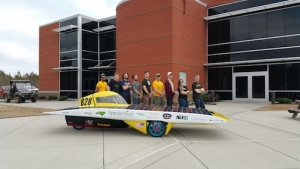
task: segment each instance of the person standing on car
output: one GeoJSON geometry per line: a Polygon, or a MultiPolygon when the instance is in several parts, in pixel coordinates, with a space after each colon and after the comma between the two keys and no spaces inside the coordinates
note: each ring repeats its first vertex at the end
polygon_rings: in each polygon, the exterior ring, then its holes
{"type": "Polygon", "coordinates": [[[129,74],[128,73],[124,73],[122,77],[123,80],[121,82],[121,96],[125,99],[128,104],[131,104],[131,100],[130,93],[131,85],[130,81],[128,81],[129,74]]]}
{"type": "Polygon", "coordinates": [[[95,93],[105,91],[109,91],[110,90],[108,85],[106,81],[106,76],[103,72],[101,75],[101,80],[97,83],[95,91],[95,93]]]}
{"type": "Polygon", "coordinates": [[[188,103],[187,98],[189,93],[188,89],[184,84],[183,86],[183,81],[181,78],[178,82],[178,91],[179,95],[178,98],[179,107],[188,107],[188,103]]]}
{"type": "Polygon", "coordinates": [[[140,104],[140,99],[142,98],[142,94],[140,85],[138,81],[138,76],[136,75],[132,75],[132,79],[134,80],[131,85],[132,85],[132,98],[133,104],[140,104]]]}
{"type": "Polygon", "coordinates": [[[145,71],[144,73],[144,77],[145,77],[143,81],[142,82],[143,98],[143,103],[147,105],[150,105],[151,103],[151,98],[152,96],[151,91],[152,93],[151,88],[151,81],[149,79],[149,71],[145,71]]]}
{"type": "Polygon", "coordinates": [[[119,80],[119,74],[116,72],[115,71],[114,78],[114,79],[110,81],[108,85],[109,85],[110,91],[116,92],[117,93],[121,95],[121,82],[119,80]]]}
{"type": "Polygon", "coordinates": [[[173,99],[175,96],[174,86],[171,80],[172,80],[172,72],[168,72],[167,74],[168,78],[165,82],[165,93],[167,101],[167,106],[172,106],[173,102],[173,99]]]}
{"type": "Polygon", "coordinates": [[[161,79],[160,73],[156,73],[156,79],[157,80],[153,81],[152,85],[154,93],[153,94],[153,104],[157,106],[163,106],[163,100],[164,90],[164,86],[160,79],[161,79]]]}
{"type": "Polygon", "coordinates": [[[194,77],[194,81],[192,85],[193,95],[193,100],[196,106],[196,108],[200,108],[205,109],[205,105],[203,99],[201,95],[201,93],[205,92],[205,90],[202,86],[199,81],[200,80],[200,76],[197,74],[195,74],[194,77]]]}

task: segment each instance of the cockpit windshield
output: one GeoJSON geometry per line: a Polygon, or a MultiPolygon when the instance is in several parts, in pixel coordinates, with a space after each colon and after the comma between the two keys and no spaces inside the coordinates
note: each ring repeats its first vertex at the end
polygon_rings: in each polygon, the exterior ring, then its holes
{"type": "Polygon", "coordinates": [[[127,104],[127,103],[123,97],[119,95],[112,95],[114,96],[100,97],[96,97],[96,102],[99,103],[108,103],[123,104],[127,104]]]}

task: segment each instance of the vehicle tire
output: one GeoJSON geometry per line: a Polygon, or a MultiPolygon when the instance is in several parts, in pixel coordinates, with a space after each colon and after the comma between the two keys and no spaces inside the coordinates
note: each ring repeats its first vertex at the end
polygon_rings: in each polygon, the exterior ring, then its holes
{"type": "Polygon", "coordinates": [[[9,100],[7,95],[2,96],[4,97],[4,101],[7,103],[9,103],[10,102],[10,98],[9,100]]]}
{"type": "Polygon", "coordinates": [[[82,130],[86,127],[78,126],[73,126],[74,129],[78,130],[82,130]]]}
{"type": "Polygon", "coordinates": [[[147,127],[147,129],[150,135],[154,137],[160,137],[165,133],[166,127],[165,122],[159,121],[149,121],[149,123],[147,127]]]}
{"type": "Polygon", "coordinates": [[[37,98],[36,97],[32,97],[31,100],[31,102],[34,102],[32,103],[36,102],[37,98]]]}
{"type": "Polygon", "coordinates": [[[20,103],[21,102],[21,98],[18,96],[16,96],[15,99],[15,103],[20,103]]]}

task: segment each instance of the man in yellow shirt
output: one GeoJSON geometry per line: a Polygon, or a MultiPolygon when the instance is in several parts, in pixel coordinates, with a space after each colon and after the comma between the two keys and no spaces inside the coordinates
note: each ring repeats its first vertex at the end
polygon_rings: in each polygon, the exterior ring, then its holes
{"type": "Polygon", "coordinates": [[[108,85],[106,81],[105,82],[106,78],[106,76],[103,72],[101,75],[101,81],[98,82],[96,86],[95,93],[105,91],[109,91],[110,90],[108,85]]]}
{"type": "Polygon", "coordinates": [[[159,106],[163,106],[163,100],[164,90],[164,86],[162,82],[160,80],[161,77],[159,73],[156,73],[156,80],[152,82],[154,83],[152,85],[154,93],[153,96],[153,104],[159,106]]]}

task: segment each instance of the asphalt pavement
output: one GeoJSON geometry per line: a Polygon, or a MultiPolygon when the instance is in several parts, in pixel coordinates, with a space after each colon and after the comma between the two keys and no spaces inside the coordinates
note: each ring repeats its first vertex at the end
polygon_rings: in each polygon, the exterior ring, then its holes
{"type": "MultiPolygon", "coordinates": [[[[141,133],[132,128],[120,129],[86,129],[78,131],[66,125],[64,116],[56,115],[35,116],[18,118],[0,119],[0,169],[63,169],[67,168],[78,169],[107,169],[128,168],[137,169],[144,168],[149,169],[166,168],[179,169],[183,168],[194,169],[247,169],[300,168],[300,117],[292,119],[292,115],[286,111],[251,111],[254,109],[263,106],[269,103],[249,103],[225,101],[214,105],[207,105],[208,109],[214,110],[231,118],[228,123],[213,125],[174,125],[169,135],[156,138],[141,133]]],[[[35,103],[27,102],[22,104],[8,103],[12,105],[58,109],[77,106],[76,101],[39,101],[35,103]]],[[[0,104],[7,104],[0,100],[0,104]]]]}

